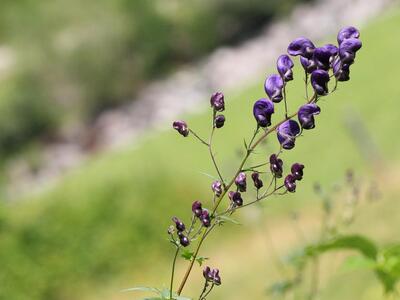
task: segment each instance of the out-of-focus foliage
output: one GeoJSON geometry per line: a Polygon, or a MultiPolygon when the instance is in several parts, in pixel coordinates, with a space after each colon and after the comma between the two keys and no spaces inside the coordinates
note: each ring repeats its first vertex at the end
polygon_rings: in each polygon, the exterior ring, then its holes
{"type": "Polygon", "coordinates": [[[138,90],[150,80],[162,76],[179,65],[199,58],[222,44],[232,44],[257,32],[272,18],[288,12],[297,3],[311,0],[270,1],[258,0],[247,1],[231,0],[212,1],[208,0],[114,0],[110,1],[98,0],[79,1],[75,0],[23,0],[19,1],[3,0],[0,11],[0,45],[10,47],[16,62],[6,81],[0,81],[0,153],[8,153],[24,145],[26,140],[53,131],[54,127],[70,122],[89,122],[99,111],[132,98],[138,90]]]}

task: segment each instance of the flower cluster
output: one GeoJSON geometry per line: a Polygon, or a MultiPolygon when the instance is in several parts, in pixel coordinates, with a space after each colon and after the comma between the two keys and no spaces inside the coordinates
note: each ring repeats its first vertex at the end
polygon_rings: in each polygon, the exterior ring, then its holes
{"type": "MultiPolygon", "coordinates": [[[[284,172],[284,163],[280,155],[285,151],[295,148],[297,138],[306,130],[310,130],[316,127],[316,116],[322,112],[317,104],[321,97],[328,95],[336,89],[338,82],[350,80],[350,66],[354,63],[357,51],[361,48],[360,33],[355,27],[345,27],[338,32],[337,39],[338,45],[328,44],[318,47],[310,40],[304,37],[300,37],[292,41],[287,48],[287,54],[280,55],[276,62],[277,73],[267,76],[264,83],[265,98],[258,99],[253,106],[253,115],[257,125],[249,144],[245,141],[246,152],[240,166],[229,182],[225,179],[218,165],[212,146],[214,130],[223,127],[225,123],[225,117],[222,113],[225,109],[225,98],[223,93],[217,92],[211,95],[210,102],[212,110],[212,127],[208,143],[196,133],[183,121],[174,121],[173,126],[182,136],[187,137],[189,133],[207,147],[218,178],[211,185],[213,206],[210,211],[202,207],[202,203],[198,201],[192,203],[192,222],[188,230],[183,222],[174,216],[173,220],[180,243],[174,243],[177,247],[177,254],[180,250],[180,246],[187,247],[193,240],[200,239],[178,291],[179,296],[185,284],[204,240],[212,230],[225,222],[235,211],[271,196],[295,192],[298,183],[303,177],[304,165],[300,163],[291,164],[290,172],[284,172]],[[295,78],[293,70],[294,66],[293,57],[298,57],[304,72],[306,102],[296,109],[293,114],[289,114],[286,88],[295,78]],[[279,151],[269,155],[267,160],[253,167],[247,167],[248,159],[258,145],[272,133],[276,135],[279,147],[279,151]],[[255,200],[244,203],[242,195],[250,190],[246,180],[250,175],[255,189],[255,200]],[[273,115],[280,105],[284,108],[285,118],[271,127],[273,115]],[[229,198],[228,208],[222,211],[220,205],[226,196],[229,198]],[[311,97],[307,96],[310,88],[313,92],[311,97]],[[270,183],[264,186],[267,179],[270,183]],[[334,85],[330,82],[333,77],[334,85]]],[[[200,299],[204,299],[211,290],[205,292],[209,284],[220,285],[221,281],[218,269],[211,269],[207,266],[202,273],[207,282],[200,299]]],[[[173,242],[175,242],[173,234],[170,232],[173,242]]]]}

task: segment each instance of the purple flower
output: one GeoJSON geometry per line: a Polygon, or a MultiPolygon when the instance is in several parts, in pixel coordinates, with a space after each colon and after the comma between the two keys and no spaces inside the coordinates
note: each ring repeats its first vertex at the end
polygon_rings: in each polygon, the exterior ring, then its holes
{"type": "Polygon", "coordinates": [[[203,271],[203,275],[206,280],[206,281],[211,282],[217,286],[221,284],[221,279],[219,274],[219,270],[217,269],[215,269],[211,270],[209,266],[205,267],[203,271]]]}
{"type": "Polygon", "coordinates": [[[239,173],[235,180],[235,183],[239,191],[244,192],[245,192],[247,187],[246,178],[246,174],[244,172],[240,172],[242,173],[239,173]]]}
{"type": "Polygon", "coordinates": [[[183,247],[187,247],[190,243],[190,241],[182,232],[178,232],[178,236],[180,241],[180,243],[183,247]]]}
{"type": "Polygon", "coordinates": [[[220,128],[224,126],[225,120],[225,119],[224,115],[217,115],[214,120],[214,123],[216,128],[220,128]]]}
{"type": "Polygon", "coordinates": [[[311,77],[311,83],[315,91],[318,95],[326,95],[328,92],[328,85],[327,85],[330,79],[329,76],[328,72],[324,70],[316,70],[312,72],[311,77]]]}
{"type": "Polygon", "coordinates": [[[291,173],[293,176],[295,180],[301,180],[303,176],[303,173],[304,165],[299,163],[296,163],[292,165],[291,169],[291,173]]]}
{"type": "Polygon", "coordinates": [[[348,38],[350,39],[346,39],[340,44],[339,49],[339,56],[342,62],[343,63],[352,64],[354,61],[356,54],[357,51],[362,47],[362,43],[359,39],[355,38],[348,38]]]}
{"type": "Polygon", "coordinates": [[[312,59],[308,59],[304,57],[301,56],[300,59],[300,61],[304,69],[307,73],[311,73],[318,68],[314,60],[312,59]]]}
{"type": "Polygon", "coordinates": [[[179,132],[182,136],[187,137],[189,133],[189,130],[187,125],[185,121],[179,120],[181,121],[174,121],[173,124],[173,128],[179,132]]]}
{"type": "Polygon", "coordinates": [[[253,172],[251,176],[253,180],[254,186],[255,186],[257,190],[262,188],[263,186],[263,182],[259,177],[259,173],[257,172],[253,172]]]}
{"type": "Polygon", "coordinates": [[[211,281],[213,277],[212,276],[212,272],[209,266],[206,266],[203,271],[203,276],[207,281],[211,281]]]}
{"type": "Polygon", "coordinates": [[[210,102],[212,108],[216,111],[224,111],[225,107],[224,102],[224,94],[221,92],[215,92],[211,97],[210,102]]]}
{"type": "Polygon", "coordinates": [[[230,191],[228,194],[228,196],[232,202],[233,202],[235,206],[242,206],[243,204],[243,200],[241,196],[241,194],[240,192],[230,191]]]}
{"type": "Polygon", "coordinates": [[[292,69],[294,65],[293,61],[291,59],[288,55],[285,54],[280,56],[279,57],[277,61],[277,69],[282,78],[285,82],[293,80],[293,73],[292,69]]]}
{"type": "Polygon", "coordinates": [[[314,103],[309,103],[311,104],[306,104],[300,107],[299,111],[298,112],[298,119],[300,124],[303,129],[311,129],[315,127],[315,124],[314,115],[318,115],[320,112],[320,108],[314,103]]]}
{"type": "Polygon", "coordinates": [[[313,59],[319,69],[328,70],[329,70],[332,59],[336,56],[338,52],[338,48],[335,46],[331,44],[327,44],[322,47],[316,48],[313,55],[313,59]]]}
{"type": "Polygon", "coordinates": [[[303,37],[299,37],[290,43],[287,50],[290,55],[295,56],[299,55],[307,58],[311,58],[313,54],[313,52],[315,48],[314,44],[308,39],[303,37]]]}
{"type": "Polygon", "coordinates": [[[200,217],[200,219],[204,227],[209,227],[211,224],[211,219],[209,213],[206,209],[203,209],[202,213],[200,217]]]}
{"type": "Polygon", "coordinates": [[[213,279],[213,283],[218,286],[221,285],[221,279],[219,274],[219,270],[218,269],[214,269],[212,275],[213,279]]]}
{"type": "Polygon", "coordinates": [[[339,57],[336,58],[333,64],[333,73],[337,80],[340,81],[348,81],[350,78],[350,66],[351,65],[342,63],[339,57]]]}
{"type": "Polygon", "coordinates": [[[179,232],[183,232],[185,229],[185,224],[176,217],[174,217],[173,216],[172,221],[175,223],[177,231],[179,232]]]}
{"type": "Polygon", "coordinates": [[[347,26],[349,27],[345,27],[340,30],[337,36],[337,40],[339,45],[345,40],[351,38],[359,38],[360,35],[359,30],[352,26],[347,26]]]}
{"type": "Polygon", "coordinates": [[[203,209],[202,210],[202,205],[200,201],[195,201],[194,203],[193,201],[192,208],[192,212],[193,212],[195,216],[200,217],[201,217],[203,209]]]}
{"type": "Polygon", "coordinates": [[[288,191],[292,193],[295,192],[296,188],[295,178],[292,174],[288,174],[285,178],[284,180],[284,184],[287,190],[288,191]]]}
{"type": "Polygon", "coordinates": [[[288,150],[293,148],[295,145],[295,141],[296,137],[300,132],[300,128],[297,122],[293,120],[288,120],[278,126],[277,133],[278,140],[283,148],[288,150]]]}
{"type": "Polygon", "coordinates": [[[254,106],[253,107],[253,114],[256,120],[258,125],[261,127],[266,127],[270,125],[271,125],[271,116],[274,112],[274,105],[272,101],[268,99],[264,98],[262,98],[255,102],[254,106]]]}
{"type": "Polygon", "coordinates": [[[216,197],[219,197],[222,193],[222,183],[219,181],[217,180],[213,182],[211,187],[216,197]]]}
{"type": "Polygon", "coordinates": [[[272,154],[269,159],[270,165],[270,169],[272,173],[276,178],[280,178],[282,177],[283,169],[283,163],[282,159],[278,158],[276,154],[272,154]]]}
{"type": "Polygon", "coordinates": [[[280,75],[276,74],[272,74],[266,78],[264,86],[265,91],[269,98],[274,102],[275,102],[279,103],[283,98],[282,94],[282,90],[284,85],[284,83],[280,75]]]}

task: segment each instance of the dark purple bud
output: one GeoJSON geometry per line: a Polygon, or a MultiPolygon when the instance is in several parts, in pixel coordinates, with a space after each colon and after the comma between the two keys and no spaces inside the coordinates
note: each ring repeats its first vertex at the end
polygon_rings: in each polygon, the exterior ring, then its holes
{"type": "Polygon", "coordinates": [[[212,280],[214,284],[218,286],[221,285],[221,279],[219,274],[219,270],[218,269],[214,269],[212,272],[212,280]]]}
{"type": "Polygon", "coordinates": [[[241,194],[240,192],[230,191],[228,194],[228,196],[232,202],[233,202],[235,206],[242,206],[243,204],[243,200],[241,196],[241,194]]]}
{"type": "Polygon", "coordinates": [[[203,209],[202,213],[200,217],[200,219],[204,227],[209,227],[211,224],[211,219],[209,213],[206,209],[203,209]]]}
{"type": "Polygon", "coordinates": [[[299,55],[304,57],[307,58],[311,58],[313,54],[315,47],[313,43],[308,39],[303,37],[301,37],[294,40],[294,41],[290,43],[287,50],[290,55],[295,56],[299,55]]]}
{"type": "Polygon", "coordinates": [[[183,247],[187,247],[190,243],[190,240],[188,239],[189,238],[183,235],[182,235],[179,237],[180,243],[183,247]]]}
{"type": "Polygon", "coordinates": [[[259,177],[259,173],[257,172],[253,172],[251,176],[253,180],[254,184],[254,185],[256,188],[257,189],[261,189],[263,187],[263,183],[261,179],[259,177]]]}
{"type": "Polygon", "coordinates": [[[328,83],[330,79],[329,76],[328,72],[324,70],[316,70],[312,72],[311,77],[311,83],[315,91],[318,95],[326,95],[328,92],[328,83]]]}
{"type": "Polygon", "coordinates": [[[333,73],[337,80],[340,81],[348,81],[350,78],[350,66],[351,65],[342,63],[339,57],[337,57],[333,63],[333,73]]]}
{"type": "Polygon", "coordinates": [[[282,78],[285,82],[293,80],[293,73],[292,69],[294,65],[293,61],[291,59],[288,55],[285,54],[280,56],[279,57],[277,61],[277,69],[282,78]]]}
{"type": "Polygon", "coordinates": [[[246,174],[244,172],[240,172],[242,173],[239,173],[235,180],[235,183],[240,192],[245,192],[247,187],[246,178],[246,174]]]}
{"type": "Polygon", "coordinates": [[[253,109],[253,114],[256,120],[258,125],[261,127],[266,127],[270,125],[271,125],[271,116],[274,112],[274,105],[272,101],[268,99],[264,98],[262,98],[255,102],[253,109]]]}
{"type": "Polygon", "coordinates": [[[291,174],[289,174],[285,177],[284,184],[287,190],[288,191],[292,193],[295,192],[296,188],[296,185],[294,176],[291,174]]]}
{"type": "Polygon", "coordinates": [[[272,154],[269,159],[270,164],[270,168],[272,173],[275,177],[280,178],[282,177],[283,169],[283,163],[282,159],[278,158],[276,154],[272,154]]]}
{"type": "Polygon", "coordinates": [[[360,40],[356,38],[350,38],[345,40],[340,44],[339,49],[339,55],[342,62],[342,63],[351,64],[353,63],[356,55],[356,53],[362,46],[362,44],[360,40]]]}
{"type": "Polygon", "coordinates": [[[292,149],[295,145],[295,141],[296,137],[300,132],[300,128],[297,122],[293,120],[288,120],[278,126],[277,133],[278,140],[283,148],[287,150],[292,149]]]}
{"type": "Polygon", "coordinates": [[[215,92],[211,97],[210,102],[212,108],[216,111],[224,111],[225,107],[224,102],[224,94],[221,92],[215,92]]]}
{"type": "Polygon", "coordinates": [[[214,120],[214,123],[216,128],[220,128],[224,126],[225,120],[225,119],[224,115],[217,115],[214,120]]]}
{"type": "Polygon", "coordinates": [[[180,232],[184,231],[185,230],[185,226],[183,222],[178,219],[177,217],[173,217],[172,220],[175,223],[177,231],[180,232]]]}
{"type": "Polygon", "coordinates": [[[209,266],[206,266],[203,271],[203,276],[207,281],[211,281],[213,279],[212,272],[209,266]]]}
{"type": "Polygon", "coordinates": [[[216,197],[219,197],[222,193],[222,185],[220,181],[217,180],[213,182],[211,187],[216,197]]]}
{"type": "Polygon", "coordinates": [[[303,176],[303,173],[304,165],[299,163],[294,163],[291,168],[291,172],[295,180],[301,180],[303,176]]]}
{"type": "Polygon", "coordinates": [[[195,201],[194,203],[193,201],[192,208],[192,212],[193,212],[195,216],[200,217],[202,214],[202,205],[200,201],[195,201]]]}
{"type": "Polygon", "coordinates": [[[277,103],[281,101],[283,98],[282,94],[282,90],[284,85],[284,83],[280,75],[276,74],[272,74],[266,78],[264,86],[265,91],[268,96],[272,101],[277,103]]]}
{"type": "Polygon", "coordinates": [[[313,56],[313,60],[314,60],[317,66],[317,68],[325,70],[329,70],[331,63],[333,59],[337,54],[339,49],[335,46],[331,44],[327,44],[327,45],[315,49],[313,56]]]}
{"type": "Polygon", "coordinates": [[[308,59],[304,57],[301,56],[300,59],[300,61],[304,69],[307,73],[311,73],[318,68],[314,60],[312,59],[308,59]]]}
{"type": "Polygon", "coordinates": [[[173,124],[173,128],[179,132],[182,136],[187,137],[189,133],[189,130],[187,125],[185,121],[174,121],[173,124]]]}
{"type": "Polygon", "coordinates": [[[314,115],[318,115],[320,112],[320,108],[314,103],[309,103],[311,104],[306,104],[300,107],[300,108],[298,112],[298,119],[303,129],[311,129],[315,127],[315,124],[314,115]]]}
{"type": "Polygon", "coordinates": [[[360,34],[358,30],[355,27],[351,26],[347,26],[349,27],[345,27],[340,30],[337,36],[337,40],[339,45],[345,40],[351,38],[359,38],[360,34]]]}

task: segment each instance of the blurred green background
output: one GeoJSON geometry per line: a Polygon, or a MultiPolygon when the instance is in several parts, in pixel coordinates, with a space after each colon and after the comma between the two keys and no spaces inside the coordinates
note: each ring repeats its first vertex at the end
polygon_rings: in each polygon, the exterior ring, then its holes
{"type": "MultiPolygon", "coordinates": [[[[166,240],[166,230],[173,215],[189,217],[191,201],[210,199],[210,178],[202,173],[214,173],[206,150],[191,138],[183,139],[171,130],[164,132],[148,132],[138,144],[105,153],[95,154],[48,190],[10,202],[2,201],[0,207],[0,299],[18,300],[55,299],[138,299],[138,295],[121,293],[121,289],[137,285],[167,286],[169,277],[169,264],[173,250],[166,240]]],[[[59,128],[77,123],[88,123],[102,110],[128,100],[149,80],[166,75],[178,66],[199,58],[221,44],[233,44],[257,33],[261,25],[288,12],[296,2],[262,1],[192,1],[190,6],[174,1],[164,8],[164,1],[23,1],[3,1],[0,13],[1,43],[11,46],[17,58],[13,72],[2,79],[0,89],[0,148],[5,161],[8,156],[26,155],[27,149],[47,136],[56,135],[59,128]]],[[[400,143],[398,138],[400,111],[398,107],[400,88],[398,83],[400,10],[395,9],[362,27],[363,46],[352,69],[351,81],[341,84],[337,92],[321,101],[322,114],[317,117],[317,128],[299,137],[295,150],[284,153],[285,167],[296,161],[306,164],[305,177],[295,194],[277,198],[264,205],[264,216],[256,209],[241,212],[239,218],[244,225],[239,227],[227,226],[212,236],[203,255],[211,257],[210,263],[222,270],[223,284],[210,299],[268,299],[264,291],[277,277],[265,234],[268,229],[283,255],[298,244],[287,214],[293,210],[301,211],[305,229],[312,239],[320,205],[311,192],[314,181],[329,187],[341,181],[346,170],[350,168],[363,180],[378,182],[383,197],[380,201],[364,209],[351,230],[368,233],[379,243],[399,242],[398,230],[400,224],[398,213],[400,143]],[[367,148],[376,145],[372,153],[367,148]]],[[[242,144],[236,137],[249,136],[254,126],[251,111],[254,100],[264,96],[261,76],[257,82],[237,90],[225,91],[227,125],[216,133],[217,157],[225,174],[233,174],[242,144]]],[[[323,283],[321,299],[384,299],[377,281],[370,272],[333,273],[323,283]]],[[[202,135],[207,135],[210,111],[183,117],[202,135]]],[[[292,111],[302,102],[303,92],[301,80],[295,80],[288,89],[289,105],[292,111]]],[[[266,154],[278,149],[274,136],[255,155],[254,163],[266,159],[266,154]]],[[[187,291],[187,295],[197,295],[201,274],[197,266],[187,291]]],[[[297,67],[294,78],[302,78],[302,72],[297,67]]],[[[185,263],[179,261],[178,274],[182,273],[185,263]]],[[[282,115],[282,109],[277,109],[276,120],[282,115]]]]}

